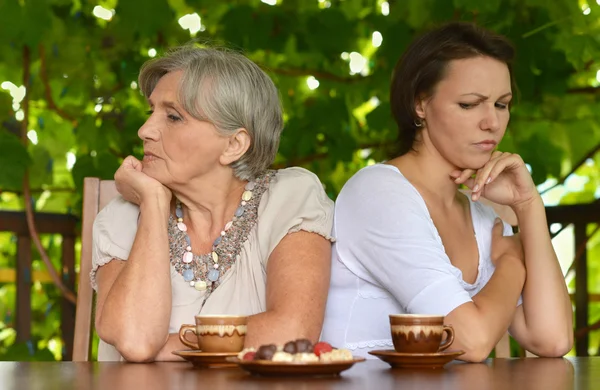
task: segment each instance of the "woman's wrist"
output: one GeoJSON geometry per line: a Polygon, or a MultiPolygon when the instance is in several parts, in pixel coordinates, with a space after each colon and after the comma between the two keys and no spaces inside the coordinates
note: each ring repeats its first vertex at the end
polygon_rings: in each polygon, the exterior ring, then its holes
{"type": "Polygon", "coordinates": [[[163,194],[158,192],[151,195],[149,195],[143,198],[142,199],[139,206],[141,214],[149,214],[158,213],[164,217],[168,218],[170,214],[170,200],[163,194]]]}
{"type": "Polygon", "coordinates": [[[539,208],[544,209],[544,204],[541,196],[537,192],[533,197],[527,200],[514,205],[510,206],[515,213],[520,223],[521,223],[522,218],[527,218],[527,215],[532,212],[538,211],[539,208]]]}

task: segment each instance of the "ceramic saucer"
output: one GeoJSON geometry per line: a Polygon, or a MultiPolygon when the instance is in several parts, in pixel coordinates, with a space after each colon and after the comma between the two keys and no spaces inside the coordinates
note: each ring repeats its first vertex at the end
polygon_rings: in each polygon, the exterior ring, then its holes
{"type": "Polygon", "coordinates": [[[393,368],[429,369],[438,369],[443,368],[443,366],[464,353],[464,351],[447,351],[432,353],[400,353],[393,350],[375,350],[368,353],[388,363],[393,368]]]}
{"type": "Polygon", "coordinates": [[[269,376],[335,376],[340,375],[341,372],[350,368],[356,363],[365,361],[365,358],[354,358],[354,360],[326,362],[284,362],[265,360],[248,360],[250,361],[241,360],[236,357],[227,358],[227,361],[237,364],[240,368],[254,375],[269,376]]]}
{"type": "Polygon", "coordinates": [[[194,367],[201,368],[235,367],[235,365],[227,361],[226,359],[232,357],[236,357],[238,353],[236,352],[231,353],[229,352],[205,352],[198,350],[179,350],[171,352],[175,355],[179,356],[192,363],[194,367]]]}

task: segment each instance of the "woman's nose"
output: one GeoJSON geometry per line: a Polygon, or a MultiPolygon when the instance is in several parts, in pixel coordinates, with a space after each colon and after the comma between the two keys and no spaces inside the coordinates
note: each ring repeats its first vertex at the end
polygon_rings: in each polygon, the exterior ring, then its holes
{"type": "Polygon", "coordinates": [[[144,141],[149,140],[157,141],[160,136],[160,132],[155,119],[154,121],[151,115],[139,129],[138,132],[138,137],[144,141]]]}
{"type": "Polygon", "coordinates": [[[500,129],[500,124],[499,113],[495,107],[492,107],[487,109],[484,117],[482,118],[480,126],[482,130],[492,131],[496,131],[500,129]]]}

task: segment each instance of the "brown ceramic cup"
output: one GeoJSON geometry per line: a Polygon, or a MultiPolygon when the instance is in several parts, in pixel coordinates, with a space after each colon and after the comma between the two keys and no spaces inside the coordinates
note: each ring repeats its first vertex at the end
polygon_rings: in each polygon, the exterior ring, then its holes
{"type": "Polygon", "coordinates": [[[205,352],[238,352],[243,349],[247,327],[247,316],[223,315],[197,315],[195,318],[196,325],[182,325],[179,332],[180,341],[187,346],[195,350],[199,350],[205,352]],[[193,342],[186,338],[186,333],[193,333],[196,337],[196,342],[193,342]]]}
{"type": "Polygon", "coordinates": [[[454,340],[454,332],[452,326],[444,325],[444,316],[409,314],[398,314],[389,316],[393,344],[396,351],[402,353],[431,353],[440,352],[448,348],[454,340]],[[443,333],[446,333],[446,338],[442,343],[443,333]]]}

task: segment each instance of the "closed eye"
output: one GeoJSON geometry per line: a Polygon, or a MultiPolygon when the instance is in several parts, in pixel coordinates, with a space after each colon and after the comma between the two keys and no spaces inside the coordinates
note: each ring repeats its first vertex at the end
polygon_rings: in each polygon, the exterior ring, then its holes
{"type": "Polygon", "coordinates": [[[508,108],[508,104],[504,103],[497,102],[496,105],[495,103],[496,108],[502,109],[503,110],[508,108]]]}
{"type": "Polygon", "coordinates": [[[183,119],[180,117],[172,114],[168,114],[167,116],[170,121],[175,122],[180,121],[183,119]]]}
{"type": "Polygon", "coordinates": [[[459,103],[459,106],[464,109],[468,109],[473,108],[476,104],[463,103],[459,103]]]}

